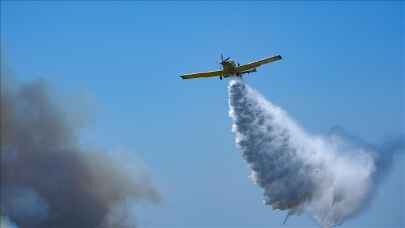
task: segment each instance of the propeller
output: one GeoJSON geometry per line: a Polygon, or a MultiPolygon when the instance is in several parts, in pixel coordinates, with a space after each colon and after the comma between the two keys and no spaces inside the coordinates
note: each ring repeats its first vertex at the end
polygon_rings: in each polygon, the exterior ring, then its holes
{"type": "Polygon", "coordinates": [[[220,64],[222,65],[227,61],[231,58],[229,57],[225,59],[224,58],[222,52],[220,56],[221,61],[220,64]]]}
{"type": "MultiPolygon", "coordinates": [[[[223,55],[221,52],[220,59],[221,60],[219,64],[223,66],[224,61],[223,56],[223,55]]],[[[222,75],[221,74],[219,78],[220,78],[221,81],[222,79],[222,75]]]]}
{"type": "MultiPolygon", "coordinates": [[[[229,57],[225,59],[224,58],[222,53],[221,52],[220,59],[221,60],[220,65],[222,65],[223,68],[225,63],[226,62],[231,58],[229,57]]],[[[222,75],[219,76],[220,80],[222,80],[224,76],[222,75]]]]}

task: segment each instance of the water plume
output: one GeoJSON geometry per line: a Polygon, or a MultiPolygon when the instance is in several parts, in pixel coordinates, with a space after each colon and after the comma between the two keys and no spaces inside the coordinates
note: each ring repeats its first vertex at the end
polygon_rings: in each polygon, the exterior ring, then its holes
{"type": "Polygon", "coordinates": [[[239,79],[234,79],[229,82],[229,98],[230,116],[233,121],[232,129],[236,136],[236,143],[251,170],[251,177],[264,191],[264,203],[275,209],[288,211],[288,215],[299,214],[306,212],[311,214],[322,227],[327,228],[343,223],[347,219],[360,211],[367,200],[376,166],[374,152],[367,148],[351,146],[343,140],[332,140],[327,137],[311,135],[305,131],[283,110],[270,102],[239,79]]]}

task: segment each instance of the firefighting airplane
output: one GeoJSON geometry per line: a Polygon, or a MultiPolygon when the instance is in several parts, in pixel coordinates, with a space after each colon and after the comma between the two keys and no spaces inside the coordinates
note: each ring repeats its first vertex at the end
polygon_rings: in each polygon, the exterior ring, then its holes
{"type": "Polygon", "coordinates": [[[215,77],[219,76],[220,79],[229,77],[234,76],[238,77],[242,77],[243,74],[247,74],[252,73],[257,71],[256,68],[264,64],[270,63],[282,59],[280,55],[270,57],[257,61],[242,65],[236,63],[228,57],[228,58],[224,59],[221,53],[221,59],[220,63],[222,66],[222,70],[204,72],[185,74],[179,76],[183,79],[205,78],[208,77],[215,77]]]}

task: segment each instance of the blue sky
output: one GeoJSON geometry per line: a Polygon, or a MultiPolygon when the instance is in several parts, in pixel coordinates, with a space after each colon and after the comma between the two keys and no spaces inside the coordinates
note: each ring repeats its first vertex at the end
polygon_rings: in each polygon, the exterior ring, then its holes
{"type": "MultiPolygon", "coordinates": [[[[161,189],[164,200],[160,206],[141,208],[139,221],[146,227],[301,227],[314,227],[314,222],[305,216],[291,219],[287,225],[280,226],[285,213],[274,212],[261,204],[261,191],[247,178],[248,170],[235,147],[228,114],[226,82],[213,79],[183,81],[177,76],[182,73],[217,69],[220,52],[242,63],[275,54],[282,54],[284,60],[261,68],[257,73],[246,77],[246,81],[273,102],[283,108],[307,130],[314,133],[326,133],[333,125],[340,125],[353,134],[375,143],[405,132],[404,3],[400,2],[322,2],[299,3],[259,2],[250,3],[238,2],[191,3],[169,2],[58,2],[13,2],[1,1],[1,55],[19,80],[24,81],[40,78],[47,79],[59,95],[67,95],[74,106],[91,105],[84,110],[90,115],[88,128],[83,130],[84,142],[113,149],[118,148],[133,151],[146,163],[157,186],[161,189]]],[[[343,227],[402,227],[405,222],[394,213],[386,212],[403,210],[404,200],[403,166],[405,161],[402,156],[384,186],[384,190],[368,212],[346,223],[343,227]],[[400,200],[396,198],[382,195],[400,195],[400,200]]]]}

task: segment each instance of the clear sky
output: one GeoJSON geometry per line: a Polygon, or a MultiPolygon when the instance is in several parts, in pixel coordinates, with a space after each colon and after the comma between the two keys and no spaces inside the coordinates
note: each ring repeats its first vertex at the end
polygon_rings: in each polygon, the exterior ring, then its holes
{"type": "MultiPolygon", "coordinates": [[[[40,78],[47,79],[59,95],[71,95],[72,103],[87,103],[92,105],[85,110],[91,116],[89,126],[83,132],[84,142],[102,147],[117,148],[133,151],[148,165],[154,181],[161,191],[164,199],[160,206],[140,208],[139,222],[145,227],[157,228],[164,227],[182,228],[189,227],[314,227],[314,222],[305,216],[291,219],[287,225],[281,226],[284,215],[262,205],[261,190],[247,178],[249,172],[235,147],[228,114],[226,82],[214,78],[182,81],[178,76],[182,73],[217,69],[219,57],[221,53],[242,63],[275,54],[285,57],[282,61],[260,68],[258,72],[246,77],[246,81],[273,102],[283,108],[311,133],[326,133],[333,125],[340,125],[348,131],[374,144],[405,132],[405,40],[405,4],[401,2],[322,2],[300,3],[259,2],[249,3],[239,2],[191,3],[169,2],[71,2],[28,2],[1,1],[1,55],[19,80],[24,81],[40,78]]],[[[395,228],[404,227],[405,220],[397,214],[404,209],[404,156],[402,156],[370,210],[360,216],[345,223],[344,227],[357,227],[395,228]]]]}

